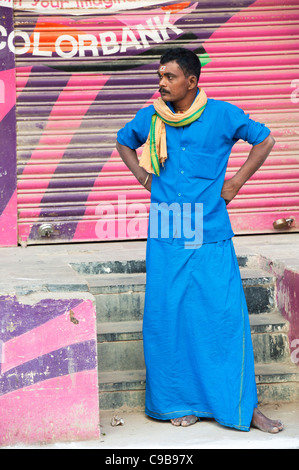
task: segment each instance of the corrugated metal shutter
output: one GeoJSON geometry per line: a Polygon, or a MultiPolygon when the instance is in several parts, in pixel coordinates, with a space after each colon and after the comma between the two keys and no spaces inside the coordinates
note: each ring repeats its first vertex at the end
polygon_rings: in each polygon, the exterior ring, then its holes
{"type": "MultiPolygon", "coordinates": [[[[268,1],[258,0],[250,7],[233,16],[225,25],[217,30],[204,46],[212,61],[205,70],[202,82],[211,96],[229,101],[243,108],[252,118],[269,126],[276,141],[276,145],[263,166],[246,184],[241,190],[238,196],[228,207],[235,234],[278,232],[273,227],[273,222],[282,218],[295,220],[283,231],[298,231],[299,223],[299,126],[299,92],[299,46],[299,1],[268,1]]],[[[246,159],[250,147],[240,140],[233,149],[228,168],[227,177],[232,176],[246,159]]]]}
{"type": "MultiPolygon", "coordinates": [[[[133,117],[139,108],[148,104],[157,96],[156,72],[160,56],[165,47],[182,45],[196,51],[201,56],[203,64],[201,83],[209,97],[227,100],[241,107],[254,118],[269,125],[277,142],[272,154],[259,172],[244,186],[236,199],[230,204],[229,209],[235,233],[260,233],[274,231],[272,223],[281,217],[299,219],[299,192],[298,187],[299,165],[298,105],[299,95],[298,66],[298,32],[299,16],[298,1],[218,1],[214,3],[205,0],[200,2],[158,2],[150,7],[111,14],[82,16],[60,15],[41,16],[30,12],[15,12],[15,29],[23,31],[30,37],[31,45],[27,52],[16,54],[17,88],[17,132],[19,239],[32,243],[72,241],[89,241],[105,239],[145,238],[150,195],[142,188],[126,168],[115,151],[116,131],[133,117]],[[91,35],[89,43],[78,36],[83,34],[91,35]],[[101,34],[102,43],[91,43],[101,34]],[[145,36],[140,24],[152,34],[145,36]],[[68,35],[67,42],[61,42],[61,35],[68,35]]],[[[226,175],[231,176],[244,161],[250,148],[247,144],[240,142],[234,147],[226,175]]],[[[15,42],[24,52],[27,38],[16,36],[15,42]]],[[[294,221],[290,230],[299,230],[294,221]]]]}

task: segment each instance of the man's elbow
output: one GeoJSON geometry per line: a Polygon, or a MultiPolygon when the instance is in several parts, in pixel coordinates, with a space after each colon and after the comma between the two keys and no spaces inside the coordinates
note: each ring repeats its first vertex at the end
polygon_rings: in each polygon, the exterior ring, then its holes
{"type": "Polygon", "coordinates": [[[275,140],[273,136],[270,133],[263,141],[255,146],[257,148],[268,156],[275,144],[275,140]]]}
{"type": "Polygon", "coordinates": [[[269,147],[270,151],[274,146],[275,144],[275,140],[273,136],[271,135],[273,134],[269,134],[266,139],[265,139],[263,143],[268,147],[269,147]]]}

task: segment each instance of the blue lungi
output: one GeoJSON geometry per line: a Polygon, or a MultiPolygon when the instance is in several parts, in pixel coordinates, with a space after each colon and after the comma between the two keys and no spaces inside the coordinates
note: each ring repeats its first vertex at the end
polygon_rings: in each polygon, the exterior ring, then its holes
{"type": "Polygon", "coordinates": [[[175,239],[169,244],[157,239],[148,238],[146,261],[147,274],[143,328],[144,351],[146,367],[146,413],[156,419],[167,420],[188,415],[213,418],[221,424],[245,431],[249,430],[254,408],[257,407],[257,395],[254,368],[254,360],[248,313],[238,264],[233,245],[232,239],[205,244],[197,249],[186,249],[175,239]]]}

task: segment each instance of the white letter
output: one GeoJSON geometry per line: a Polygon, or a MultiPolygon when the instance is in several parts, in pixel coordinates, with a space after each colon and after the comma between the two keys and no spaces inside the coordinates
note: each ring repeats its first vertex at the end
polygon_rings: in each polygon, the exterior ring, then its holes
{"type": "Polygon", "coordinates": [[[291,343],[291,348],[296,348],[294,347],[298,346],[291,354],[291,358],[292,362],[296,364],[299,363],[299,339],[294,339],[291,343]],[[298,357],[297,355],[298,353],[298,357]]]}
{"type": "Polygon", "coordinates": [[[180,205],[176,202],[174,202],[169,205],[165,202],[160,203],[152,203],[150,207],[150,216],[149,220],[150,226],[150,238],[158,238],[160,233],[161,238],[172,238],[172,236],[175,238],[181,238],[181,227],[180,223],[181,217],[181,210],[180,205]],[[169,234],[169,229],[170,212],[171,210],[173,215],[172,222],[172,234],[169,234]],[[160,213],[162,215],[159,217],[160,213]],[[160,219],[161,223],[159,224],[160,219]],[[161,229],[159,232],[159,228],[161,229]]]}
{"type": "Polygon", "coordinates": [[[171,29],[173,31],[178,35],[183,33],[183,31],[170,23],[169,20],[170,16],[170,12],[169,12],[164,16],[164,20],[162,25],[158,16],[154,17],[154,19],[162,35],[163,40],[165,40],[169,39],[169,36],[167,32],[167,28],[171,29]]]}
{"type": "Polygon", "coordinates": [[[17,55],[25,54],[30,48],[30,40],[29,35],[25,32],[20,31],[16,30],[17,31],[13,31],[9,34],[8,41],[8,46],[11,51],[17,55]],[[17,35],[23,38],[25,43],[22,49],[16,49],[14,45],[14,39],[17,35]]]}
{"type": "Polygon", "coordinates": [[[90,34],[85,34],[87,35],[78,35],[79,51],[79,55],[80,57],[85,56],[85,51],[87,50],[91,50],[93,56],[98,56],[99,54],[97,46],[98,44],[97,39],[94,35],[90,34]],[[88,45],[84,45],[85,40],[86,41],[92,42],[88,45]]]}
{"type": "Polygon", "coordinates": [[[95,215],[98,215],[102,218],[96,222],[95,231],[97,237],[101,240],[108,238],[109,239],[115,239],[115,212],[113,204],[106,204],[104,205],[98,205],[95,210],[95,215]]]}
{"type": "Polygon", "coordinates": [[[112,32],[105,32],[107,33],[103,33],[99,34],[101,46],[103,51],[103,55],[109,55],[114,54],[118,52],[120,47],[117,41],[116,33],[112,32]],[[107,39],[110,38],[109,40],[107,39]]]}
{"type": "Polygon", "coordinates": [[[143,47],[139,44],[139,43],[132,30],[129,29],[131,28],[126,27],[124,29],[123,27],[122,42],[121,48],[120,52],[126,52],[127,48],[130,47],[136,47],[136,49],[139,49],[143,47]],[[130,39],[130,41],[127,40],[130,39]]]}
{"type": "Polygon", "coordinates": [[[203,236],[203,203],[195,203],[195,226],[193,231],[191,226],[192,224],[192,214],[191,210],[192,206],[191,203],[183,203],[183,229],[184,237],[189,240],[184,242],[185,249],[197,249],[202,246],[203,236]],[[194,240],[191,241],[191,239],[194,235],[194,240]]]}
{"type": "Polygon", "coordinates": [[[55,43],[55,49],[57,54],[61,57],[66,58],[70,58],[76,55],[76,54],[78,50],[78,45],[76,40],[73,36],[67,35],[63,35],[58,37],[55,43]],[[63,42],[66,41],[70,42],[72,46],[72,50],[66,52],[62,51],[60,46],[62,42],[63,42]]]}
{"type": "Polygon", "coordinates": [[[291,102],[294,103],[298,103],[299,101],[298,92],[299,94],[299,79],[293,79],[291,85],[293,87],[295,87],[295,89],[291,94],[291,102]]]}
{"type": "Polygon", "coordinates": [[[52,56],[52,51],[42,50],[44,51],[39,50],[40,33],[38,32],[34,32],[33,37],[34,37],[33,42],[33,55],[42,56],[52,56]]]}
{"type": "Polygon", "coordinates": [[[162,42],[162,38],[160,36],[158,32],[154,27],[151,19],[147,20],[150,30],[146,29],[145,28],[142,24],[137,25],[137,30],[140,36],[140,38],[145,48],[150,46],[146,37],[147,36],[153,40],[154,42],[158,43],[162,42]]]}
{"type": "Polygon", "coordinates": [[[118,195],[117,214],[117,238],[121,239],[125,239],[127,236],[127,225],[126,220],[127,222],[126,213],[127,208],[126,205],[126,195],[120,195],[119,197],[118,195]]]}
{"type": "Polygon", "coordinates": [[[141,203],[133,203],[128,205],[127,216],[130,217],[133,213],[135,217],[128,221],[127,230],[128,238],[142,237],[146,236],[147,228],[147,210],[145,205],[141,203]]]}

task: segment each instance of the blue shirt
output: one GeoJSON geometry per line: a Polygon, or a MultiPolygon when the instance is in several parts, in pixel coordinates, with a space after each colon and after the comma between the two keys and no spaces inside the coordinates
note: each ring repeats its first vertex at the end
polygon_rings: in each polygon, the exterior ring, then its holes
{"type": "MultiPolygon", "coordinates": [[[[166,124],[167,147],[168,157],[163,166],[160,166],[160,176],[153,175],[151,189],[151,202],[149,224],[149,236],[171,243],[176,238],[186,245],[186,241],[196,242],[200,245],[204,243],[214,242],[231,238],[234,234],[232,230],[225,202],[221,195],[228,161],[233,145],[240,139],[246,141],[252,145],[256,145],[260,143],[270,134],[270,130],[263,124],[254,121],[239,108],[227,102],[212,99],[208,99],[206,108],[198,120],[184,127],[173,127],[166,124]]],[[[146,142],[150,128],[152,115],[156,112],[152,104],[138,111],[134,119],[118,132],[117,139],[119,143],[133,149],[137,149],[146,142]]],[[[173,110],[172,103],[167,103],[169,107],[173,110]]]]}

